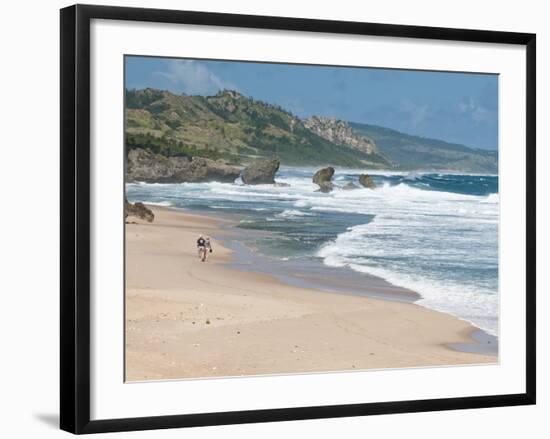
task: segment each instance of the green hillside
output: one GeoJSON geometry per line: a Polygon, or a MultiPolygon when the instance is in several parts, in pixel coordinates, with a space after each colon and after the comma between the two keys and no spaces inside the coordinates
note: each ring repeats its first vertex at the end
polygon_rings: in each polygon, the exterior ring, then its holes
{"type": "Polygon", "coordinates": [[[170,92],[153,89],[126,90],[126,144],[128,149],[145,148],[168,156],[185,155],[219,159],[238,164],[245,163],[257,157],[278,156],[283,165],[323,165],[328,164],[353,167],[388,167],[385,159],[376,153],[370,154],[330,142],[307,129],[299,118],[279,107],[251,99],[233,91],[224,90],[211,97],[176,95],[170,92]]]}
{"type": "Polygon", "coordinates": [[[245,164],[259,157],[278,156],[283,165],[328,165],[405,170],[447,170],[496,173],[499,169],[497,152],[471,148],[438,140],[409,135],[394,130],[373,125],[326,120],[323,126],[309,125],[283,108],[246,97],[234,91],[224,90],[213,96],[199,96],[177,95],[170,92],[154,89],[126,90],[126,149],[143,148],[168,156],[183,155],[219,159],[235,164],[245,164]],[[359,146],[368,146],[372,146],[361,150],[359,146]]]}
{"type": "Polygon", "coordinates": [[[396,169],[407,170],[451,170],[469,172],[485,172],[498,173],[498,152],[471,148],[458,144],[449,143],[439,140],[409,135],[390,129],[372,125],[350,122],[349,125],[356,134],[366,136],[374,140],[380,152],[392,162],[396,169]]]}

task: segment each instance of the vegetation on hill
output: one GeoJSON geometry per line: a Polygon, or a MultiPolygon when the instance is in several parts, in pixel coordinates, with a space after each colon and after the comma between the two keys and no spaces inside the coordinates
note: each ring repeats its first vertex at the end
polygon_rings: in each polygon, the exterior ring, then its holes
{"type": "Polygon", "coordinates": [[[463,145],[446,142],[439,140],[405,134],[395,130],[374,125],[355,123],[348,123],[356,134],[367,136],[374,140],[378,148],[394,165],[396,169],[407,170],[449,170],[486,173],[498,173],[498,152],[479,149],[474,149],[463,145]]]}
{"type": "Polygon", "coordinates": [[[283,165],[307,165],[330,164],[354,167],[387,167],[387,162],[376,153],[370,154],[330,142],[306,128],[300,119],[280,107],[252,99],[233,91],[224,90],[211,97],[176,95],[167,91],[144,89],[144,90],[126,90],[126,144],[128,149],[143,148],[169,156],[184,155],[221,159],[234,163],[245,163],[255,158],[277,156],[283,165]]]}
{"type": "Polygon", "coordinates": [[[438,140],[409,135],[380,126],[317,118],[303,121],[279,106],[252,99],[234,91],[224,90],[213,96],[199,96],[177,95],[167,91],[147,88],[139,90],[126,90],[126,140],[127,152],[137,147],[167,156],[201,157],[236,164],[246,164],[257,158],[277,156],[283,165],[333,165],[351,167],[392,169],[401,170],[450,170],[470,172],[498,172],[498,161],[497,152],[471,148],[438,140]]]}

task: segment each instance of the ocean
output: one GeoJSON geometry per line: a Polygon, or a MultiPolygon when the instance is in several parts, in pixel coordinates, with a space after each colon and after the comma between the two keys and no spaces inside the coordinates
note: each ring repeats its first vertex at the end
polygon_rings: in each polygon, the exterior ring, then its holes
{"type": "Polygon", "coordinates": [[[369,171],[378,187],[374,190],[363,188],[343,189],[348,182],[357,182],[358,175],[364,172],[356,169],[337,169],[334,178],[335,190],[328,194],[317,192],[318,187],[311,181],[315,168],[282,168],[276,175],[277,185],[246,186],[241,183],[126,184],[128,200],[200,211],[207,213],[222,212],[236,218],[240,244],[252,248],[261,255],[263,267],[272,260],[273,265],[293,270],[305,267],[310,271],[322,272],[323,267],[335,273],[353,273],[353,278],[361,280],[361,275],[373,275],[384,279],[393,285],[417,292],[421,296],[416,303],[429,308],[449,313],[468,321],[492,335],[498,336],[498,236],[499,210],[498,177],[494,175],[471,175],[446,173],[369,171]]]}

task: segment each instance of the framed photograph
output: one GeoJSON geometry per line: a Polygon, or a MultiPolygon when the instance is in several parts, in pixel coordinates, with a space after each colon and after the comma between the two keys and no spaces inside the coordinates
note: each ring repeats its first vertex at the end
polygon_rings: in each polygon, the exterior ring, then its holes
{"type": "Polygon", "coordinates": [[[61,10],[61,428],[73,434],[535,404],[535,38],[533,34],[195,12],[76,5],[61,10]]]}

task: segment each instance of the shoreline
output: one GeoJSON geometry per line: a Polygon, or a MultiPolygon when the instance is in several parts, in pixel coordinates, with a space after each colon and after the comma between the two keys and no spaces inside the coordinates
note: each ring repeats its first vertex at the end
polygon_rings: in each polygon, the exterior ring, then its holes
{"type": "MultiPolygon", "coordinates": [[[[282,274],[273,270],[267,265],[274,262],[264,256],[266,264],[262,264],[259,269],[250,267],[247,263],[242,264],[242,259],[248,259],[250,254],[258,256],[256,252],[242,244],[236,246],[226,237],[218,236],[219,240],[230,249],[234,251],[233,259],[240,259],[241,262],[232,261],[225,263],[230,267],[245,272],[252,272],[266,274],[285,284],[301,288],[313,289],[325,293],[331,293],[358,296],[381,300],[395,301],[414,304],[429,310],[443,313],[458,319],[472,326],[469,336],[473,341],[469,343],[449,343],[446,347],[462,352],[477,353],[498,356],[498,338],[471,322],[447,312],[435,310],[416,302],[423,297],[418,292],[405,288],[396,286],[384,279],[367,273],[358,273],[346,267],[338,267],[338,268],[323,266],[323,270],[329,272],[322,278],[310,278],[306,276],[293,274],[282,274]],[[346,276],[360,277],[368,280],[367,287],[359,288],[355,285],[337,285],[336,282],[345,280],[346,276]],[[331,273],[339,273],[332,278],[331,273]]],[[[206,213],[206,217],[212,217],[206,213]]]]}
{"type": "MultiPolygon", "coordinates": [[[[330,267],[313,262],[300,262],[298,268],[291,266],[294,261],[279,261],[264,255],[240,242],[237,238],[245,231],[235,231],[236,241],[230,238],[220,237],[220,241],[234,252],[233,260],[228,264],[232,268],[246,272],[251,271],[270,275],[282,282],[296,287],[312,289],[341,294],[353,295],[412,303],[422,297],[418,293],[406,288],[395,286],[384,279],[370,274],[356,272],[346,267],[330,267]],[[367,279],[367,288],[363,283],[367,279]],[[289,273],[290,269],[295,272],[289,273]]],[[[250,229],[245,232],[250,234],[250,229]]],[[[233,231],[234,226],[230,225],[233,231]]]]}
{"type": "MultiPolygon", "coordinates": [[[[458,351],[478,353],[498,356],[498,337],[491,334],[467,320],[448,312],[436,310],[416,302],[422,298],[421,294],[408,288],[396,286],[385,279],[368,273],[359,273],[346,267],[330,267],[323,265],[322,270],[331,273],[324,277],[309,278],[303,273],[297,274],[281,273],[281,269],[273,270],[273,264],[277,265],[277,261],[266,256],[240,242],[242,234],[270,234],[271,232],[252,230],[248,229],[242,230],[235,227],[235,223],[239,215],[232,217],[226,213],[213,213],[185,208],[149,205],[150,208],[160,208],[193,215],[204,216],[216,221],[220,221],[220,228],[224,231],[216,236],[226,247],[233,251],[232,260],[226,263],[229,267],[245,272],[253,272],[269,275],[286,284],[302,288],[314,289],[324,292],[368,297],[382,300],[397,301],[411,303],[433,311],[444,313],[472,325],[470,336],[474,343],[450,343],[448,347],[458,351]],[[354,284],[346,281],[348,277],[353,277],[362,282],[368,278],[367,287],[359,288],[354,284]],[[339,282],[345,281],[345,286],[337,285],[334,278],[339,282]],[[335,272],[340,275],[334,276],[335,272]],[[345,275],[341,272],[346,271],[345,275]]],[[[281,267],[283,271],[289,267],[281,267]]],[[[318,272],[314,275],[319,276],[318,272]]]]}
{"type": "MultiPolygon", "coordinates": [[[[155,221],[151,224],[132,218],[126,226],[126,380],[131,381],[293,373],[497,363],[498,357],[475,351],[455,350],[461,346],[481,346],[472,336],[478,328],[456,317],[426,308],[408,301],[398,301],[340,292],[330,292],[286,283],[276,276],[234,266],[236,250],[228,248],[227,242],[234,236],[229,220],[177,209],[150,206],[155,213],[155,221]],[[203,263],[198,261],[194,244],[198,232],[213,236],[214,252],[210,261],[203,263]]],[[[370,289],[378,288],[371,280],[370,289]]]]}

